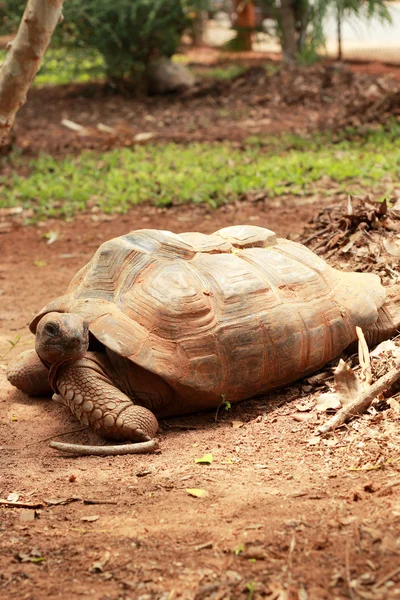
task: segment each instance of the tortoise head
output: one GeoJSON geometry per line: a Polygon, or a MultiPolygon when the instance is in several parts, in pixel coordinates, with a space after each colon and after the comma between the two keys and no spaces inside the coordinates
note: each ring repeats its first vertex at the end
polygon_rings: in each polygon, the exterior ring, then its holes
{"type": "Polygon", "coordinates": [[[62,313],[50,312],[42,317],[37,327],[35,344],[36,352],[42,360],[50,365],[59,365],[65,362],[69,362],[77,360],[83,357],[88,349],[89,339],[89,331],[88,324],[77,314],[62,313]]]}

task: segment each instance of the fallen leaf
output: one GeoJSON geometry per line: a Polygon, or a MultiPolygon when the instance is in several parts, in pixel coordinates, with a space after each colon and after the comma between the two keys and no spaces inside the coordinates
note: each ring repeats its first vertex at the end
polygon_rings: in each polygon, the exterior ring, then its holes
{"type": "Polygon", "coordinates": [[[399,414],[400,414],[400,403],[397,399],[393,398],[388,399],[388,403],[393,411],[399,414]]]}
{"type": "Polygon", "coordinates": [[[231,425],[233,429],[237,429],[242,427],[244,426],[244,422],[236,420],[232,421],[231,420],[231,425]]]}
{"type": "Polygon", "coordinates": [[[213,462],[213,458],[212,454],[208,453],[209,454],[205,454],[203,457],[194,459],[195,461],[195,463],[202,464],[210,464],[213,462]]]}
{"type": "Polygon", "coordinates": [[[133,139],[137,142],[150,140],[150,139],[154,137],[155,134],[153,133],[138,133],[140,134],[136,134],[133,139]]]}
{"type": "Polygon", "coordinates": [[[55,231],[50,231],[46,233],[45,233],[43,237],[46,239],[47,239],[47,244],[50,245],[54,243],[59,237],[59,233],[55,231]]]}
{"type": "Polygon", "coordinates": [[[361,392],[361,383],[359,379],[352,369],[341,359],[334,373],[334,382],[335,392],[339,398],[343,406],[345,405],[361,392]]]}
{"type": "Polygon", "coordinates": [[[399,349],[393,341],[394,340],[387,340],[382,342],[371,351],[370,356],[373,357],[380,357],[386,352],[392,352],[393,354],[397,354],[399,350],[399,349]]]}
{"type": "Polygon", "coordinates": [[[389,238],[385,238],[381,241],[386,251],[392,256],[396,257],[400,257],[400,247],[393,239],[389,238]]]}
{"type": "Polygon", "coordinates": [[[319,436],[313,436],[307,440],[307,444],[311,446],[317,445],[320,443],[321,439],[319,436]]]}
{"type": "Polygon", "coordinates": [[[93,522],[97,521],[100,517],[100,515],[91,515],[89,516],[85,516],[81,518],[82,521],[87,522],[93,522]]]}
{"type": "Polygon", "coordinates": [[[19,494],[15,492],[11,492],[7,497],[7,500],[10,502],[17,502],[19,498],[19,494]]]}
{"type": "Polygon", "coordinates": [[[110,557],[111,556],[109,551],[106,551],[101,559],[94,561],[90,568],[89,567],[89,572],[94,573],[100,573],[104,572],[104,568],[109,561],[110,557]]]}
{"type": "Polygon", "coordinates": [[[98,123],[97,125],[97,129],[103,133],[116,134],[116,130],[113,128],[102,123],[98,123]]]}
{"type": "Polygon", "coordinates": [[[321,412],[330,409],[338,409],[347,404],[355,397],[360,394],[362,385],[360,380],[351,368],[341,359],[334,373],[334,392],[326,393],[320,395],[317,400],[316,409],[321,412]]]}
{"type": "Polygon", "coordinates": [[[209,492],[203,489],[193,488],[189,488],[185,490],[188,494],[194,497],[205,497],[209,495],[209,492]]]}
{"type": "Polygon", "coordinates": [[[30,562],[35,564],[39,564],[47,559],[44,557],[40,556],[40,552],[39,552],[35,549],[34,549],[28,554],[29,553],[20,552],[14,556],[21,562],[24,563],[30,562]]]}
{"type": "Polygon", "coordinates": [[[319,396],[317,402],[315,406],[316,410],[323,412],[333,409],[338,409],[342,406],[340,401],[337,395],[333,393],[324,393],[319,396]]]}
{"type": "Polygon", "coordinates": [[[88,132],[88,130],[83,126],[79,124],[67,119],[63,119],[61,122],[62,125],[67,128],[80,134],[84,134],[88,132]]]}

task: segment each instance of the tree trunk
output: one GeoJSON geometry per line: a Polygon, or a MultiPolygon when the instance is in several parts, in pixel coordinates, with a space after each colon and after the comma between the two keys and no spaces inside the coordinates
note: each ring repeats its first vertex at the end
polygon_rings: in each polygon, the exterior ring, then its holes
{"type": "Polygon", "coordinates": [[[253,0],[234,0],[234,4],[233,8],[236,15],[234,25],[237,30],[237,44],[240,50],[245,51],[252,51],[252,36],[255,26],[255,13],[253,0]]]}
{"type": "Polygon", "coordinates": [[[206,11],[197,11],[192,23],[192,38],[194,47],[200,47],[204,45],[204,41],[203,37],[204,35],[205,25],[207,21],[207,15],[206,11]]]}
{"type": "Polygon", "coordinates": [[[342,61],[343,56],[342,49],[342,21],[343,13],[342,0],[337,0],[337,40],[338,48],[337,59],[338,61],[342,61]]]}
{"type": "Polygon", "coordinates": [[[56,25],[62,20],[62,10],[63,0],[28,0],[26,8],[17,33],[14,39],[8,46],[8,53],[0,70],[0,145],[6,143],[7,137],[13,125],[17,111],[26,101],[26,94],[37,72],[56,25]]]}
{"type": "Polygon", "coordinates": [[[292,63],[296,60],[297,50],[297,39],[296,30],[295,11],[294,0],[281,0],[280,11],[280,16],[282,35],[282,42],[283,60],[288,63],[292,63]]]}

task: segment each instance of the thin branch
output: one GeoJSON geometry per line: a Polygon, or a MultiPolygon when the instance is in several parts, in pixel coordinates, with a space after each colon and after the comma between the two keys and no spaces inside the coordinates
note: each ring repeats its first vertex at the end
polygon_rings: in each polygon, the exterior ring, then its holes
{"type": "Polygon", "coordinates": [[[395,367],[370,386],[362,391],[359,396],[347,404],[335,415],[317,429],[317,433],[323,435],[332,431],[346,422],[352,417],[364,412],[368,409],[373,400],[380,394],[391,387],[400,377],[400,367],[395,367]]]}
{"type": "Polygon", "coordinates": [[[155,439],[150,441],[138,443],[115,445],[93,446],[58,442],[54,441],[50,442],[50,447],[54,448],[60,451],[75,454],[81,456],[91,455],[100,456],[135,454],[149,453],[158,448],[158,444],[155,439]]]}
{"type": "Polygon", "coordinates": [[[4,499],[0,499],[0,505],[12,508],[21,508],[38,509],[42,508],[46,505],[40,502],[36,503],[16,502],[9,501],[4,499]]]}
{"type": "Polygon", "coordinates": [[[14,123],[16,113],[26,101],[26,94],[37,72],[56,25],[62,20],[62,12],[63,0],[28,0],[26,8],[17,33],[14,39],[8,46],[8,53],[0,69],[0,145],[5,143],[8,135],[14,123]]]}

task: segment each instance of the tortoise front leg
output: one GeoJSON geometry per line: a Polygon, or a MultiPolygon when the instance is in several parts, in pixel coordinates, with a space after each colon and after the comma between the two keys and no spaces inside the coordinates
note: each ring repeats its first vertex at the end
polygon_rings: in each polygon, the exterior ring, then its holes
{"type": "Polygon", "coordinates": [[[28,350],[21,353],[8,367],[6,375],[9,382],[23,392],[31,396],[47,396],[52,393],[52,389],[49,383],[49,372],[39,358],[35,350],[28,350]]]}
{"type": "Polygon", "coordinates": [[[84,359],[61,368],[56,377],[58,391],[66,404],[81,423],[89,427],[104,438],[120,441],[127,441],[140,442],[150,440],[157,433],[158,425],[156,417],[147,409],[138,405],[134,405],[131,399],[114,386],[111,380],[104,374],[100,372],[98,365],[91,366],[91,361],[84,359]]]}

